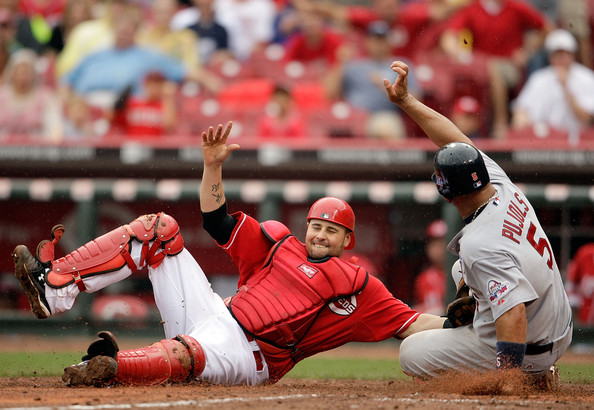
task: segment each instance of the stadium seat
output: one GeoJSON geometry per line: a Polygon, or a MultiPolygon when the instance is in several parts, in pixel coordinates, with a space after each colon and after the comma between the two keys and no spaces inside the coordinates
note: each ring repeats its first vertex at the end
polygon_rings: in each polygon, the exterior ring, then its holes
{"type": "Polygon", "coordinates": [[[205,68],[211,71],[220,77],[226,82],[246,79],[254,76],[253,68],[251,64],[247,64],[233,59],[229,59],[221,62],[207,64],[205,68]]]}
{"type": "Polygon", "coordinates": [[[321,109],[325,109],[329,106],[330,102],[326,95],[325,89],[320,81],[310,81],[308,82],[299,82],[293,85],[292,89],[292,93],[296,107],[304,112],[321,109]]]}
{"type": "Polygon", "coordinates": [[[241,109],[247,107],[264,107],[269,100],[274,87],[273,81],[267,78],[250,78],[235,82],[229,85],[219,93],[217,99],[221,104],[227,108],[241,109]]]}
{"type": "Polygon", "coordinates": [[[307,111],[306,115],[308,129],[310,137],[352,138],[365,138],[367,122],[369,115],[366,111],[357,108],[343,101],[336,101],[317,110],[308,112],[307,111]]]}
{"type": "Polygon", "coordinates": [[[565,145],[569,145],[569,135],[566,131],[561,131],[551,128],[545,124],[538,124],[536,125],[530,126],[519,129],[510,129],[507,134],[506,139],[507,141],[519,143],[525,143],[536,148],[545,146],[545,144],[553,144],[554,146],[565,145]]]}
{"type": "Polygon", "coordinates": [[[187,135],[193,135],[198,136],[210,126],[215,126],[233,121],[234,125],[231,137],[233,138],[242,136],[253,133],[255,127],[254,123],[256,116],[255,112],[262,112],[261,107],[255,110],[233,103],[225,103],[219,99],[211,98],[188,98],[181,101],[180,105],[178,126],[176,130],[178,134],[187,135]]]}

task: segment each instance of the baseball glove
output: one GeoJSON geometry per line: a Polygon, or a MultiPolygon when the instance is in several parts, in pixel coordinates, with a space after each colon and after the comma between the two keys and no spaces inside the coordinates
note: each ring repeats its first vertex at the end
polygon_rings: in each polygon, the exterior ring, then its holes
{"type": "Polygon", "coordinates": [[[87,350],[87,354],[82,357],[83,361],[89,360],[96,356],[108,356],[116,359],[116,355],[119,350],[117,342],[114,335],[108,331],[100,331],[97,335],[98,339],[94,340],[89,346],[87,350]]]}
{"type": "Polygon", "coordinates": [[[446,311],[447,318],[453,327],[458,327],[472,324],[476,307],[476,301],[469,288],[462,279],[455,297],[455,300],[448,304],[446,311]]]}

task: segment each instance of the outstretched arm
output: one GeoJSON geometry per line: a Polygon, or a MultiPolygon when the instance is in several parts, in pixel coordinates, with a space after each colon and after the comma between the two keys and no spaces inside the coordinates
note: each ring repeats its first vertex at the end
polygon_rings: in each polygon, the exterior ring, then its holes
{"type": "Polygon", "coordinates": [[[226,201],[223,188],[222,179],[222,166],[232,152],[239,149],[239,145],[235,144],[226,145],[226,142],[232,128],[232,122],[228,122],[224,128],[220,123],[215,130],[211,125],[207,131],[202,133],[202,150],[204,163],[203,174],[200,191],[200,204],[202,213],[211,212],[221,207],[226,201]]]}
{"type": "Polygon", "coordinates": [[[416,122],[433,142],[440,148],[445,145],[452,142],[464,142],[474,145],[470,139],[466,136],[447,118],[416,99],[413,95],[409,94],[407,80],[409,69],[408,65],[400,61],[394,61],[391,66],[392,70],[399,74],[393,85],[386,78],[383,81],[389,100],[396,104],[416,122]]]}
{"type": "Polygon", "coordinates": [[[406,330],[398,335],[399,338],[403,339],[411,335],[425,330],[436,329],[442,329],[446,318],[430,314],[421,313],[418,317],[406,330]]]}

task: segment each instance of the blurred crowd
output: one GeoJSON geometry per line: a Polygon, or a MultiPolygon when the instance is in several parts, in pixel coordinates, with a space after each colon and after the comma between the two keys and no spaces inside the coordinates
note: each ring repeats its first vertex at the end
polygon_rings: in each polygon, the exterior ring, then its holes
{"type": "Polygon", "coordinates": [[[139,141],[177,135],[197,135],[209,125],[234,120],[234,133],[264,139],[331,137],[361,137],[395,141],[421,135],[421,131],[386,98],[381,80],[396,78],[389,66],[394,59],[406,61],[412,67],[409,88],[420,99],[451,118],[471,138],[510,139],[529,134],[559,135],[575,142],[594,125],[593,0],[210,0],[0,0],[0,55],[1,85],[0,138],[6,143],[23,140],[57,143],[111,139],[139,141]]]}

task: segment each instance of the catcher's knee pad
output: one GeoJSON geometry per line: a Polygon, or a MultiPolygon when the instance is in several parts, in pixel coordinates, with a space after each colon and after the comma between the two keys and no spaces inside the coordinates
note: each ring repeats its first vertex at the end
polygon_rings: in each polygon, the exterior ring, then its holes
{"type": "Polygon", "coordinates": [[[129,229],[130,235],[137,240],[143,243],[142,258],[141,265],[146,261],[150,266],[154,268],[160,265],[165,256],[170,255],[175,255],[182,251],[184,246],[178,223],[174,218],[162,212],[156,215],[154,214],[144,215],[138,218],[130,224],[125,226],[129,229]],[[154,243],[149,248],[149,242],[154,239],[154,243]]]}
{"type": "Polygon", "coordinates": [[[194,379],[202,374],[205,367],[205,354],[199,343],[192,337],[185,335],[179,335],[173,339],[165,339],[143,348],[116,352],[116,360],[119,366],[114,380],[121,383],[135,385],[154,385],[166,382],[179,382],[194,379]]]}
{"type": "Polygon", "coordinates": [[[179,231],[179,226],[173,217],[161,212],[157,214],[143,215],[127,225],[121,226],[91,241],[65,256],[51,263],[51,270],[46,277],[48,285],[55,288],[63,287],[75,282],[81,291],[86,290],[82,279],[89,276],[115,271],[127,266],[134,272],[147,263],[152,268],[159,266],[165,256],[177,254],[183,250],[183,239],[179,231]],[[134,240],[143,243],[140,264],[137,266],[130,255],[130,240],[134,240]]]}

